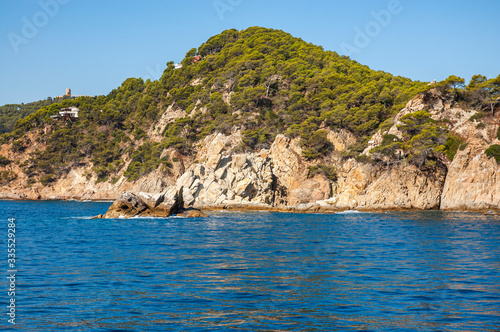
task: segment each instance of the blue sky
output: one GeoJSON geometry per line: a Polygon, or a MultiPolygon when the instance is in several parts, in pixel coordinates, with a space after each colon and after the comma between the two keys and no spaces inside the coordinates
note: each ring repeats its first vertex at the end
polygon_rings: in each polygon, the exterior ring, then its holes
{"type": "Polygon", "coordinates": [[[128,77],[159,78],[168,61],[180,62],[188,50],[201,44],[211,36],[229,28],[244,29],[251,26],[260,26],[283,30],[305,40],[341,54],[350,54],[351,58],[374,69],[423,81],[442,80],[452,74],[468,79],[475,74],[483,74],[490,78],[500,74],[500,0],[465,1],[395,0],[333,0],[329,1],[259,0],[150,0],[146,1],[116,0],[0,0],[0,104],[28,102],[63,94],[68,87],[77,95],[96,95],[109,93],[128,77]]]}

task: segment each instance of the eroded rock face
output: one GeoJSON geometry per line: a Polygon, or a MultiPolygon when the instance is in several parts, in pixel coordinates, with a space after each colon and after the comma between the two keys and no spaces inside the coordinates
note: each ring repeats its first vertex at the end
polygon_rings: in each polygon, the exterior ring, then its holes
{"type": "Polygon", "coordinates": [[[209,206],[219,206],[232,205],[244,203],[249,204],[261,204],[272,205],[274,199],[273,176],[271,169],[271,161],[267,154],[234,154],[230,156],[223,156],[219,155],[217,166],[210,161],[214,159],[209,157],[206,164],[195,164],[190,167],[187,172],[180,177],[176,184],[177,188],[182,188],[183,199],[185,208],[192,207],[203,208],[209,206]]]}
{"type": "Polygon", "coordinates": [[[444,167],[438,167],[430,171],[425,172],[412,165],[407,165],[403,167],[395,167],[391,169],[383,171],[373,182],[369,183],[364,192],[356,198],[357,204],[356,209],[384,210],[389,209],[418,209],[422,210],[433,209],[438,209],[440,205],[440,199],[444,182],[445,181],[446,171],[444,167]]]}
{"type": "Polygon", "coordinates": [[[448,173],[444,187],[441,202],[441,209],[448,210],[473,210],[500,209],[500,167],[496,162],[494,158],[488,158],[484,153],[485,145],[469,145],[462,151],[459,150],[449,168],[448,173]]]}
{"type": "Polygon", "coordinates": [[[235,207],[248,208],[255,207],[285,209],[291,208],[300,211],[335,211],[349,209],[438,209],[446,172],[445,166],[425,172],[412,165],[400,165],[389,168],[378,165],[359,163],[353,159],[332,161],[337,170],[337,180],[333,182],[327,179],[323,173],[309,178],[306,173],[308,164],[301,156],[301,149],[297,141],[278,135],[269,152],[262,149],[260,153],[234,154],[227,155],[222,147],[227,145],[226,137],[215,135],[204,142],[205,148],[199,163],[193,164],[177,181],[175,190],[182,190],[183,208],[195,207],[200,209],[227,208],[235,207]]]}
{"type": "MultiPolygon", "coordinates": [[[[75,198],[82,199],[111,199],[118,197],[104,217],[108,218],[127,217],[139,215],[164,217],[187,210],[186,215],[200,215],[195,209],[269,209],[310,212],[352,209],[373,210],[400,209],[464,209],[471,210],[500,209],[500,170],[494,159],[488,159],[483,152],[490,144],[500,144],[496,136],[499,118],[481,119],[483,126],[476,127],[479,120],[469,120],[477,111],[461,109],[432,90],[411,100],[394,119],[394,125],[386,131],[380,131],[373,136],[365,153],[382,142],[384,134],[402,135],[398,129],[401,117],[412,112],[428,110],[434,120],[447,124],[451,132],[459,136],[470,145],[457,153],[453,162],[443,160],[440,167],[430,170],[419,169],[409,164],[400,164],[389,167],[382,163],[361,163],[352,158],[344,159],[339,152],[355,142],[354,136],[346,130],[334,131],[328,129],[328,137],[334,148],[321,160],[304,160],[299,140],[277,135],[269,150],[264,149],[250,153],[237,153],[243,136],[239,130],[228,136],[219,133],[211,134],[198,143],[196,157],[181,155],[173,149],[167,149],[161,154],[173,162],[169,169],[159,168],[136,181],[130,183],[121,175],[115,183],[98,181],[91,167],[74,169],[50,186],[27,186],[28,177],[18,167],[26,159],[20,159],[9,167],[20,176],[0,192],[0,197],[27,199],[75,198]],[[309,174],[310,167],[323,162],[336,170],[336,180],[322,172],[309,174]]],[[[171,108],[160,124],[164,126],[180,115],[171,108]]],[[[5,145],[0,148],[0,155],[8,156],[10,149],[5,145]]]]}
{"type": "Polygon", "coordinates": [[[273,172],[277,179],[279,185],[288,189],[292,187],[294,181],[297,177],[299,175],[302,161],[301,154],[302,151],[297,140],[292,140],[282,135],[277,135],[277,136],[270,149],[270,154],[273,164],[273,172]]]}
{"type": "Polygon", "coordinates": [[[207,214],[197,209],[187,209],[182,212],[177,214],[177,216],[188,218],[202,218],[207,217],[207,214]]]}
{"type": "Polygon", "coordinates": [[[163,202],[165,198],[165,194],[161,193],[154,193],[156,194],[141,192],[137,195],[137,198],[141,200],[147,205],[149,209],[155,209],[159,204],[163,202]]]}
{"type": "Polygon", "coordinates": [[[331,183],[322,175],[317,175],[312,178],[297,183],[291,188],[289,196],[289,205],[297,205],[309,203],[327,199],[331,197],[331,183]]]}
{"type": "Polygon", "coordinates": [[[338,180],[334,183],[331,197],[321,202],[317,202],[320,206],[335,210],[355,209],[362,210],[388,210],[411,209],[435,209],[439,208],[441,194],[446,174],[446,170],[444,166],[425,172],[412,165],[401,165],[388,168],[376,165],[358,163],[352,159],[343,164],[338,173],[338,180]]]}
{"type": "Polygon", "coordinates": [[[196,162],[204,164],[208,168],[213,169],[217,168],[219,162],[223,155],[230,155],[237,146],[241,144],[242,137],[240,132],[237,132],[231,135],[227,136],[220,133],[212,134],[206,137],[200,142],[198,151],[195,158],[196,162]]]}
{"type": "Polygon", "coordinates": [[[344,129],[340,129],[339,131],[333,131],[329,129],[328,132],[327,139],[331,142],[334,147],[335,151],[343,151],[349,146],[356,143],[356,139],[353,134],[348,131],[344,129]]]}
{"type": "Polygon", "coordinates": [[[353,159],[349,159],[338,168],[338,178],[335,184],[333,184],[333,193],[332,197],[329,201],[330,206],[339,209],[355,209],[358,205],[357,196],[364,194],[369,184],[373,182],[376,177],[376,171],[378,170],[371,165],[358,163],[353,159]]]}

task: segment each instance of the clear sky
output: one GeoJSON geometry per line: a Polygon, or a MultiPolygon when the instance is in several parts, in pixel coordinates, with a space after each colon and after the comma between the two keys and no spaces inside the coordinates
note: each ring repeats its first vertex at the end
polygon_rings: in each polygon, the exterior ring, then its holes
{"type": "Polygon", "coordinates": [[[468,79],[475,74],[482,74],[490,78],[500,75],[500,0],[461,0],[445,1],[417,0],[221,0],[135,0],[0,0],[0,104],[28,102],[64,94],[66,88],[71,88],[74,95],[96,95],[109,93],[128,77],[159,78],[168,61],[180,62],[189,49],[199,46],[211,36],[229,28],[244,29],[251,26],[260,26],[283,30],[304,40],[342,54],[350,54],[351,58],[374,69],[423,81],[442,80],[452,74],[468,79]]]}

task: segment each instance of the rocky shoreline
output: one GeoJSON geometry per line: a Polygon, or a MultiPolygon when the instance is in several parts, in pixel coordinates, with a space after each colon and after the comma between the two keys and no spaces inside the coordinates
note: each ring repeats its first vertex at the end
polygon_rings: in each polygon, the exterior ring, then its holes
{"type": "MultiPolygon", "coordinates": [[[[108,213],[97,215],[91,219],[124,218],[128,218],[140,216],[144,217],[163,218],[171,216],[190,217],[206,217],[209,212],[274,212],[279,213],[332,214],[346,212],[350,211],[354,212],[371,213],[427,211],[462,212],[467,213],[496,214],[500,214],[500,208],[496,207],[484,208],[472,208],[464,206],[451,209],[442,209],[444,208],[435,209],[397,208],[374,209],[368,208],[353,209],[343,208],[333,208],[324,204],[315,202],[315,203],[302,204],[298,206],[284,206],[276,207],[258,204],[213,205],[204,207],[203,210],[192,208],[186,208],[174,209],[167,213],[162,212],[162,210],[151,209],[146,213],[141,213],[132,209],[128,210],[119,207],[118,202],[122,202],[124,197],[131,195],[138,196],[128,192],[124,192],[122,196],[116,200],[83,200],[71,198],[69,199],[60,198],[29,200],[17,198],[0,198],[0,200],[23,201],[66,201],[89,202],[102,202],[117,203],[109,207],[108,213]]],[[[140,195],[154,195],[156,194],[140,193],[140,195]]]]}
{"type": "MultiPolygon", "coordinates": [[[[401,137],[397,124],[404,115],[423,110],[429,111],[433,120],[447,123],[450,132],[461,137],[465,143],[457,152],[452,161],[442,160],[432,167],[420,167],[404,162],[389,164],[383,161],[371,162],[343,156],[343,151],[356,140],[347,130],[334,131],[327,129],[332,150],[320,160],[307,160],[303,156],[299,140],[278,135],[269,149],[262,149],[250,152],[241,152],[242,133],[237,131],[230,135],[212,134],[200,141],[195,156],[184,156],[172,149],[165,152],[173,162],[167,173],[158,169],[130,183],[121,175],[115,183],[96,181],[96,175],[89,176],[89,167],[75,168],[48,186],[27,186],[28,180],[15,165],[11,169],[18,174],[18,178],[0,189],[0,199],[36,199],[116,200],[105,217],[144,215],[166,216],[179,213],[194,214],[204,211],[255,211],[260,210],[282,212],[331,213],[349,210],[368,211],[434,210],[487,212],[500,210],[500,167],[493,158],[488,158],[483,151],[492,144],[500,144],[496,134],[499,126],[498,116],[482,119],[481,126],[473,118],[477,111],[462,109],[437,94],[416,96],[395,118],[391,127],[374,135],[363,153],[370,156],[370,150],[380,145],[384,134],[401,137]]],[[[0,152],[4,156],[10,152],[5,144],[0,152]]]]}

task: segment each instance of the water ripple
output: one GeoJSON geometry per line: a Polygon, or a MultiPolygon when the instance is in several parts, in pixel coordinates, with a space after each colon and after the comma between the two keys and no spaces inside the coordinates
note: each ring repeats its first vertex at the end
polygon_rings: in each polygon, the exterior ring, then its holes
{"type": "MultiPolygon", "coordinates": [[[[498,331],[500,327],[500,222],[496,216],[465,213],[421,212],[377,213],[343,213],[328,215],[261,213],[216,213],[207,218],[190,218],[91,220],[90,216],[105,212],[110,203],[80,202],[30,202],[0,201],[0,208],[6,213],[1,225],[6,229],[8,216],[17,218],[18,262],[17,300],[18,330],[31,331],[166,331],[223,331],[227,330],[328,331],[498,331]]],[[[4,291],[2,301],[8,300],[4,291]]],[[[4,320],[0,328],[7,327],[4,320]]]]}

